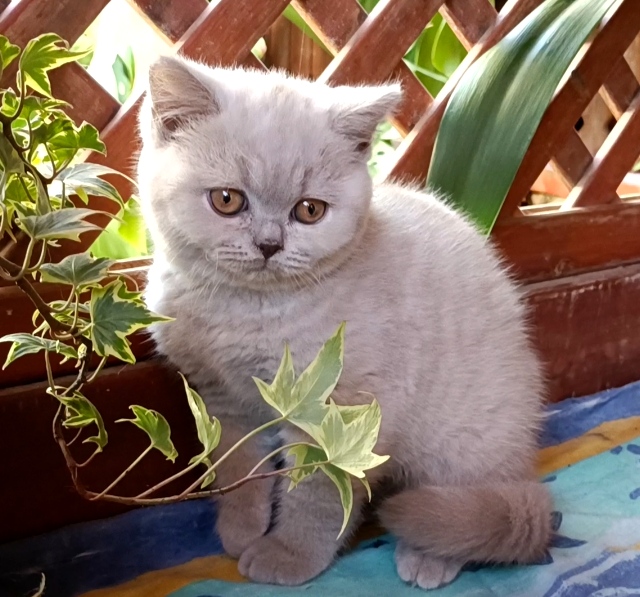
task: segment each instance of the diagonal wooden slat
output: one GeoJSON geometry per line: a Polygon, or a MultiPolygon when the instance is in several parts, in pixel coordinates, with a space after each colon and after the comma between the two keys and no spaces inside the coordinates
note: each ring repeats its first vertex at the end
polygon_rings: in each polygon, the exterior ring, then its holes
{"type": "Polygon", "coordinates": [[[440,7],[442,0],[382,0],[376,6],[367,19],[321,76],[320,81],[335,85],[342,85],[363,82],[373,83],[383,81],[391,74],[394,68],[440,7]],[[384,53],[377,51],[384,46],[384,53]]]}
{"type": "Polygon", "coordinates": [[[573,132],[573,125],[579,118],[610,72],[612,60],[617,60],[624,52],[640,29],[640,13],[637,9],[636,0],[625,0],[588,46],[579,63],[552,101],[531,143],[504,204],[499,219],[507,218],[514,213],[538,176],[550,159],[554,149],[560,147],[573,132]]]}
{"type": "Polygon", "coordinates": [[[592,166],[588,169],[580,183],[572,190],[562,207],[568,209],[575,207],[583,207],[602,203],[601,198],[616,196],[616,190],[623,178],[631,169],[638,158],[638,139],[640,139],[640,93],[637,93],[626,112],[621,116],[613,130],[595,156],[592,166]]]}
{"type": "Polygon", "coordinates": [[[426,177],[437,131],[448,101],[458,82],[472,63],[500,40],[514,27],[543,1],[541,0],[510,0],[501,13],[494,27],[487,32],[471,50],[454,74],[447,82],[429,109],[420,120],[414,129],[404,140],[396,152],[396,162],[386,176],[387,179],[403,180],[421,183],[426,177]]]}
{"type": "Polygon", "coordinates": [[[600,94],[608,108],[617,120],[625,113],[640,87],[639,83],[624,56],[618,60],[601,89],[600,94]]]}
{"type": "Polygon", "coordinates": [[[492,27],[494,26],[497,19],[497,12],[487,0],[446,0],[440,11],[458,38],[467,50],[480,41],[481,37],[492,27]]]}
{"type": "Polygon", "coordinates": [[[205,0],[127,0],[144,18],[170,41],[175,42],[182,36],[208,6],[209,2],[205,0]]]}
{"type": "MultiPolygon", "coordinates": [[[[362,24],[367,19],[367,14],[356,0],[333,0],[330,4],[323,0],[293,0],[294,7],[304,16],[305,20],[332,53],[337,54],[341,51],[362,24]]],[[[409,69],[403,61],[399,61],[389,78],[400,81],[403,89],[403,101],[397,114],[393,120],[400,132],[405,133],[412,129],[425,112],[432,102],[432,98],[422,84],[409,69]]]]}

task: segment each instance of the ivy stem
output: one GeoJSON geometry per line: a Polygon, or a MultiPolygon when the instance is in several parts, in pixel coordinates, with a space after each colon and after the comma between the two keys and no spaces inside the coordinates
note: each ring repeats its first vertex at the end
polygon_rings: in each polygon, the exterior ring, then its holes
{"type": "Polygon", "coordinates": [[[181,493],[179,497],[182,498],[194,491],[205,479],[210,473],[216,470],[218,466],[224,462],[232,453],[245,443],[267,429],[283,422],[286,418],[283,416],[268,422],[260,426],[242,438],[237,442],[218,460],[209,467],[207,469],[195,482],[181,493]]]}
{"type": "Polygon", "coordinates": [[[119,476],[100,493],[91,498],[92,501],[100,499],[121,482],[128,473],[139,464],[144,457],[154,448],[153,444],[150,444],[119,476]]]}

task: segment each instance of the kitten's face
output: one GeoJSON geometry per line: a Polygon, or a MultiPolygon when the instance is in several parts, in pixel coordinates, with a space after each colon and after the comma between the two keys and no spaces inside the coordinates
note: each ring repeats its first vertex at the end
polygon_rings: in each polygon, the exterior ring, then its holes
{"type": "Polygon", "coordinates": [[[368,146],[374,127],[400,96],[396,88],[375,91],[373,105],[363,90],[330,89],[324,86],[255,72],[211,70],[164,58],[151,76],[152,106],[147,106],[147,119],[143,126],[144,145],[140,166],[141,190],[156,241],[170,259],[180,259],[180,251],[202,257],[219,273],[238,285],[260,286],[288,279],[299,282],[313,279],[343,258],[347,248],[363,229],[371,197],[371,181],[367,170],[368,146]]]}

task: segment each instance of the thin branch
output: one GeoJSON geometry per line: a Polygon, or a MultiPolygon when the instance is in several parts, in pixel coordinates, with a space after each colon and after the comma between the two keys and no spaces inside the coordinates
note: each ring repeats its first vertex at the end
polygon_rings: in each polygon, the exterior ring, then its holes
{"type": "Polygon", "coordinates": [[[101,499],[105,495],[123,480],[128,473],[135,468],[150,451],[155,447],[151,443],[119,476],[118,476],[112,483],[111,483],[101,492],[91,499],[96,500],[101,499]]]}

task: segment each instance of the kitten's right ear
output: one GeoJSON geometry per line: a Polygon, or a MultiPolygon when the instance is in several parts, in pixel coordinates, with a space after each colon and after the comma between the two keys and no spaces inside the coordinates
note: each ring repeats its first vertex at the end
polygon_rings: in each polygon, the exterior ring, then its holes
{"type": "Polygon", "coordinates": [[[198,78],[197,72],[185,61],[175,57],[164,56],[157,59],[150,67],[148,85],[153,122],[160,136],[164,138],[169,138],[177,131],[186,127],[194,119],[209,115],[216,115],[219,111],[219,105],[211,90],[198,78]]]}

